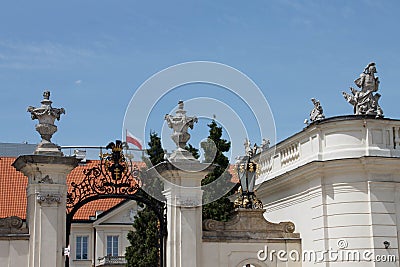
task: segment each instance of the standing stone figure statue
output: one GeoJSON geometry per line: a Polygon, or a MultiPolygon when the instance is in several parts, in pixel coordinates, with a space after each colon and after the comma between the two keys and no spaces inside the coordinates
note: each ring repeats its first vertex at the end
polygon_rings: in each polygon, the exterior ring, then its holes
{"type": "Polygon", "coordinates": [[[184,108],[184,102],[179,100],[178,104],[178,108],[176,112],[176,117],[168,114],[165,115],[165,120],[167,121],[168,127],[173,129],[173,133],[172,133],[171,137],[177,146],[178,149],[184,150],[189,139],[190,139],[190,135],[188,132],[188,128],[193,129],[194,123],[199,122],[196,116],[190,117],[186,116],[186,111],[182,108],[184,108]]]}
{"type": "Polygon", "coordinates": [[[268,138],[268,140],[264,138],[262,140],[261,147],[261,151],[264,151],[268,149],[270,145],[270,141],[268,138]]]}
{"type": "Polygon", "coordinates": [[[325,118],[325,116],[323,113],[323,109],[320,103],[320,101],[315,99],[316,98],[311,98],[311,100],[314,105],[314,107],[310,113],[310,121],[311,123],[316,121],[321,120],[325,118]]]}
{"type": "Polygon", "coordinates": [[[350,87],[350,91],[352,92],[352,95],[342,91],[343,96],[348,102],[354,106],[354,115],[373,115],[377,118],[383,117],[383,112],[381,108],[378,103],[379,99],[381,95],[377,93],[379,86],[379,81],[378,77],[375,77],[376,69],[376,65],[373,61],[366,66],[366,67],[359,77],[354,82],[361,90],[354,89],[353,87],[350,87]]]}

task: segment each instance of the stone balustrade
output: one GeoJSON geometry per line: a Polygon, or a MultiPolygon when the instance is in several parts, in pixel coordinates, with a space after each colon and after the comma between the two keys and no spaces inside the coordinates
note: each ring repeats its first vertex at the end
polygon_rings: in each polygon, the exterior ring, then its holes
{"type": "Polygon", "coordinates": [[[400,157],[400,120],[388,119],[376,119],[370,116],[353,116],[342,116],[334,117],[319,121],[311,124],[298,133],[254,156],[254,160],[260,164],[260,174],[256,182],[258,184],[313,161],[326,161],[344,158],[357,158],[366,156],[400,157]]]}
{"type": "Polygon", "coordinates": [[[114,265],[125,266],[127,262],[124,256],[106,256],[98,259],[98,265],[96,266],[110,266],[114,265]]]}

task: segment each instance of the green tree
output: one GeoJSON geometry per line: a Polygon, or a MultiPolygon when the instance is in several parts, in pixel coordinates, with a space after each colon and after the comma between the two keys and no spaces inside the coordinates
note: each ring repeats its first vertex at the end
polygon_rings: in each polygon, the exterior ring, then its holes
{"type": "MultiPolygon", "coordinates": [[[[138,212],[133,223],[134,231],[130,231],[127,237],[131,245],[127,247],[125,256],[127,261],[127,266],[136,267],[150,267],[159,266],[158,245],[158,219],[154,211],[150,207],[144,206],[144,208],[138,212]]],[[[161,138],[154,132],[150,132],[150,140],[148,143],[149,149],[145,149],[149,158],[143,158],[148,168],[156,165],[164,160],[164,151],[161,145],[161,138]]],[[[145,192],[149,193],[148,198],[156,197],[159,200],[162,195],[162,181],[156,176],[143,177],[142,188],[145,188],[145,192]]],[[[142,208],[143,204],[138,203],[142,208]]]]}
{"type": "Polygon", "coordinates": [[[185,148],[187,151],[191,152],[194,158],[197,159],[200,157],[199,152],[199,150],[191,145],[192,144],[188,144],[185,148]]]}
{"type": "Polygon", "coordinates": [[[227,221],[231,213],[234,209],[233,203],[227,197],[233,194],[235,189],[231,181],[232,176],[229,172],[229,160],[223,153],[229,151],[231,143],[224,139],[222,139],[222,127],[219,127],[214,120],[208,125],[209,127],[209,135],[207,141],[202,142],[201,146],[205,153],[205,162],[211,162],[216,165],[215,169],[202,180],[202,185],[213,183],[213,186],[211,186],[204,191],[203,196],[203,202],[209,204],[203,205],[203,220],[208,219],[212,219],[220,221],[227,221]]]}
{"type": "Polygon", "coordinates": [[[157,217],[153,211],[146,207],[143,210],[139,211],[137,216],[135,216],[135,220],[133,224],[135,231],[130,231],[127,237],[130,242],[130,246],[126,248],[126,252],[125,256],[127,261],[127,266],[136,267],[150,267],[159,266],[158,257],[158,231],[157,227],[158,223],[157,217]]]}
{"type": "MultiPolygon", "coordinates": [[[[156,132],[152,131],[150,133],[150,139],[148,143],[149,148],[145,150],[147,155],[148,155],[150,162],[153,166],[157,165],[159,163],[164,161],[164,150],[162,147],[161,143],[161,139],[156,132]]],[[[151,164],[150,166],[147,167],[151,167],[151,164]]]]}

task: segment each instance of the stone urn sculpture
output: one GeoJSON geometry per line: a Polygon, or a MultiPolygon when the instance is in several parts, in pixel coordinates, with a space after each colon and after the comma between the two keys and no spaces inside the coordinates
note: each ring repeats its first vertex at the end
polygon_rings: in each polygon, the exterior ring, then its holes
{"type": "Polygon", "coordinates": [[[190,159],[194,159],[190,152],[185,149],[186,145],[190,138],[190,134],[188,132],[188,128],[193,129],[194,125],[198,120],[196,116],[190,117],[186,116],[186,111],[182,108],[184,108],[184,102],[179,100],[178,104],[178,108],[175,116],[168,114],[165,115],[165,119],[168,125],[168,127],[173,129],[173,133],[171,135],[172,140],[173,140],[177,147],[177,149],[172,155],[169,159],[175,159],[176,157],[181,158],[190,159]]]}
{"type": "Polygon", "coordinates": [[[43,99],[40,107],[35,107],[29,106],[27,110],[31,115],[32,120],[38,119],[39,123],[35,127],[39,133],[42,139],[35,151],[35,154],[43,154],[62,155],[59,147],[51,142],[51,138],[56,131],[57,131],[57,127],[54,123],[56,119],[59,121],[61,114],[65,114],[64,108],[55,108],[51,107],[52,101],[48,99],[50,98],[50,92],[46,90],[43,94],[43,99]]]}

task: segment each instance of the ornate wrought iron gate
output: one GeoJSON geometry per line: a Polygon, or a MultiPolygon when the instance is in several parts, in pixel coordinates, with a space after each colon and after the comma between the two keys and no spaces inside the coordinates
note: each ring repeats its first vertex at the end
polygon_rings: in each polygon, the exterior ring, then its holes
{"type": "MultiPolygon", "coordinates": [[[[121,141],[117,140],[116,143],[111,142],[105,149],[111,149],[111,153],[100,154],[100,163],[96,166],[92,168],[84,170],[85,178],[79,183],[71,183],[72,190],[67,193],[67,210],[66,235],[67,245],[70,240],[71,224],[75,213],[83,206],[88,203],[99,199],[116,198],[134,200],[143,203],[154,211],[159,221],[159,231],[158,235],[159,243],[159,266],[163,267],[165,260],[165,243],[167,234],[166,204],[155,199],[150,196],[145,192],[141,188],[140,172],[137,166],[133,166],[130,160],[126,159],[123,153],[123,146],[121,141]]],[[[69,257],[66,257],[66,262],[65,266],[69,267],[69,257]]]]}

